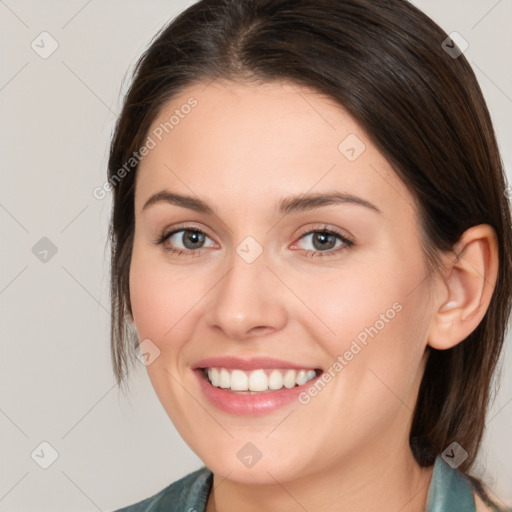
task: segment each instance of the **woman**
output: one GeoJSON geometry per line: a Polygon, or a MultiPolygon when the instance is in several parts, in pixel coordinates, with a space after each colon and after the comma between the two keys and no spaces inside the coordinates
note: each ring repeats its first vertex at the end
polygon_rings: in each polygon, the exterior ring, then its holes
{"type": "Polygon", "coordinates": [[[112,356],[118,383],[124,383],[137,346],[158,397],[177,430],[206,466],[124,511],[324,511],[449,511],[500,510],[471,471],[482,438],[492,377],[502,346],[512,301],[512,227],[503,171],[488,110],[473,72],[456,45],[433,21],[404,0],[203,0],[190,7],[159,33],[138,63],[112,141],[108,172],[114,198],[111,231],[112,356]]]}

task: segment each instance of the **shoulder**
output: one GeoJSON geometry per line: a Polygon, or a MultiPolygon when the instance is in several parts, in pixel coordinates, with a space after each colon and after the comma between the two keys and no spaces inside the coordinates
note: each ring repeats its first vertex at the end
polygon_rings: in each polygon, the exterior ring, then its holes
{"type": "Polygon", "coordinates": [[[204,466],[197,470],[172,483],[153,496],[123,508],[115,510],[114,512],[186,512],[190,508],[200,512],[204,509],[210,490],[212,482],[212,472],[204,466]]]}

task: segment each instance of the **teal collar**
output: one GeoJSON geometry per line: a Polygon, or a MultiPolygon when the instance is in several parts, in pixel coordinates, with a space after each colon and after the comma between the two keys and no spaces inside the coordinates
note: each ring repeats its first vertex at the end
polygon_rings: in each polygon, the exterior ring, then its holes
{"type": "Polygon", "coordinates": [[[468,478],[461,472],[455,468],[452,468],[439,454],[436,458],[428,493],[425,512],[448,512],[452,511],[463,512],[475,512],[475,504],[472,491],[472,487],[468,478]]]}

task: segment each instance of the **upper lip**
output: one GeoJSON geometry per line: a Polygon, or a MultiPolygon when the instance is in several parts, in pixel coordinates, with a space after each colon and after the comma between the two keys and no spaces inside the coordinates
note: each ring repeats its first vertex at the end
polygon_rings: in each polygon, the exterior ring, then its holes
{"type": "Polygon", "coordinates": [[[220,368],[248,370],[246,371],[261,369],[309,369],[315,370],[319,368],[309,365],[303,365],[279,359],[266,357],[259,357],[248,359],[242,359],[238,357],[230,356],[226,356],[224,357],[214,357],[203,359],[192,365],[192,369],[205,368],[220,368]]]}

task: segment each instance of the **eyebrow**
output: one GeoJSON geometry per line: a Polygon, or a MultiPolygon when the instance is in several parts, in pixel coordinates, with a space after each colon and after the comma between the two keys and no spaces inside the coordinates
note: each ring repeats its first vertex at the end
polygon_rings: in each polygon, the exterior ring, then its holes
{"type": "MultiPolygon", "coordinates": [[[[292,196],[283,199],[278,203],[277,214],[284,215],[311,210],[326,206],[338,204],[353,204],[367,208],[378,213],[382,213],[380,209],[372,203],[364,199],[352,194],[340,192],[333,192],[331,193],[314,193],[292,196]]],[[[210,215],[217,215],[213,208],[203,201],[193,197],[170,192],[167,190],[161,190],[150,197],[145,203],[142,208],[143,211],[152,205],[159,203],[165,203],[186,208],[202,213],[210,215]]]]}

